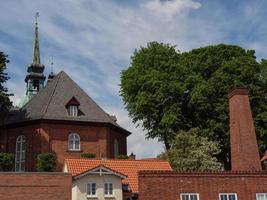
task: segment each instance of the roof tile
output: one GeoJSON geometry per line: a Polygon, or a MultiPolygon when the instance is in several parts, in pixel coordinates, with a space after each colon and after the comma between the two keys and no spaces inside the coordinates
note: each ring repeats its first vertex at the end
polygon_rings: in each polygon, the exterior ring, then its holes
{"type": "Polygon", "coordinates": [[[171,171],[172,170],[170,165],[167,161],[159,160],[106,160],[90,159],[86,159],[68,158],[64,160],[67,166],[68,172],[72,174],[72,176],[74,176],[82,173],[96,167],[97,166],[102,165],[126,175],[128,176],[123,181],[124,184],[128,183],[131,189],[134,193],[138,192],[138,173],[139,171],[148,170],[167,170],[171,171]]]}

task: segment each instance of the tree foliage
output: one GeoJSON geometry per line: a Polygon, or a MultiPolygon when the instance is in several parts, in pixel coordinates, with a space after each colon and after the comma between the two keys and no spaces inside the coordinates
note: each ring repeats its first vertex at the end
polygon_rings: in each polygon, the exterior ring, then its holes
{"type": "Polygon", "coordinates": [[[180,170],[184,171],[189,170],[217,170],[222,169],[222,165],[215,156],[220,152],[219,147],[219,142],[209,141],[207,138],[200,136],[199,130],[195,129],[191,129],[187,132],[181,131],[176,135],[171,147],[166,153],[171,164],[174,170],[180,170]]]}
{"type": "Polygon", "coordinates": [[[221,152],[218,156],[219,160],[225,164],[225,168],[229,169],[230,158],[229,153],[229,129],[228,94],[229,90],[235,87],[245,87],[249,89],[250,93],[250,98],[260,149],[263,153],[266,149],[267,131],[267,100],[266,96],[267,88],[267,60],[257,62],[254,50],[246,50],[238,46],[222,44],[195,49],[189,52],[181,53],[175,50],[175,46],[153,42],[147,45],[147,47],[142,47],[134,52],[129,68],[123,71],[121,75],[121,93],[127,109],[134,122],[144,127],[147,131],[146,138],[157,138],[165,143],[166,149],[170,148],[177,132],[182,130],[187,131],[193,128],[199,128],[201,136],[205,137],[212,141],[217,141],[220,145],[221,152]]]}
{"type": "Polygon", "coordinates": [[[9,172],[14,170],[14,164],[15,158],[14,154],[10,153],[5,153],[1,152],[0,155],[0,172],[9,172]]]}
{"type": "Polygon", "coordinates": [[[42,153],[37,156],[37,171],[42,172],[53,172],[55,170],[56,164],[56,155],[53,153],[42,153]]]}
{"type": "Polygon", "coordinates": [[[81,156],[81,158],[96,158],[96,155],[92,153],[82,153],[81,156]]]}
{"type": "Polygon", "coordinates": [[[0,113],[7,112],[11,106],[12,105],[9,99],[10,94],[8,94],[8,90],[7,89],[4,85],[5,83],[9,78],[6,72],[6,64],[9,62],[6,55],[2,52],[0,52],[0,113]]]}

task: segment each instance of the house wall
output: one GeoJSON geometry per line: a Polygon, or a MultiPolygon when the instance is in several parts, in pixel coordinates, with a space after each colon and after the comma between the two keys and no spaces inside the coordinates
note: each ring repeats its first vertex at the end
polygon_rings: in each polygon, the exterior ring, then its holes
{"type": "Polygon", "coordinates": [[[40,200],[44,199],[55,200],[71,200],[71,183],[72,179],[70,174],[64,173],[0,173],[0,200],[40,200]]]}
{"type": "Polygon", "coordinates": [[[8,152],[15,153],[16,149],[16,140],[19,135],[26,135],[26,171],[36,171],[36,158],[39,153],[55,152],[57,156],[57,164],[56,171],[62,171],[64,158],[79,157],[83,153],[94,153],[98,159],[101,155],[108,158],[114,158],[113,149],[114,147],[113,142],[116,137],[119,140],[120,154],[127,154],[126,141],[127,135],[118,131],[116,131],[109,127],[84,124],[72,124],[64,122],[55,122],[51,123],[35,123],[22,126],[12,127],[5,129],[1,129],[0,143],[4,152],[8,152]],[[80,135],[81,143],[81,151],[68,151],[68,137],[70,133],[77,133],[80,135]]]}
{"type": "Polygon", "coordinates": [[[256,200],[256,193],[267,193],[267,172],[214,172],[206,173],[202,172],[196,173],[192,172],[184,173],[180,173],[161,171],[148,171],[146,172],[144,171],[139,173],[139,200],[148,200],[146,199],[160,200],[164,199],[169,200],[180,200],[180,193],[199,193],[199,200],[203,200],[212,199],[214,200],[219,199],[219,193],[237,193],[237,200],[256,200]]]}
{"type": "Polygon", "coordinates": [[[89,174],[85,176],[73,181],[72,188],[72,200],[86,200],[90,199],[107,200],[105,199],[114,200],[122,200],[122,182],[120,177],[113,175],[104,175],[100,176],[99,174],[89,174]],[[86,192],[88,182],[95,182],[97,187],[97,198],[87,198],[87,190],[86,192]],[[106,198],[104,196],[104,183],[107,182],[111,182],[113,183],[114,193],[114,197],[110,197],[106,198]]]}

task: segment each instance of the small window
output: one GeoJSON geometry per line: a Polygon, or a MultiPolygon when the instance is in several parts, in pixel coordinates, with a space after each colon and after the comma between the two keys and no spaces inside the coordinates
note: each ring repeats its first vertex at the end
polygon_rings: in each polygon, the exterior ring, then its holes
{"type": "Polygon", "coordinates": [[[235,193],[221,193],[220,196],[220,200],[237,200],[237,194],[235,193]]]}
{"type": "Polygon", "coordinates": [[[72,151],[79,151],[80,149],[80,137],[79,135],[75,133],[71,133],[69,136],[68,141],[68,149],[72,151]]]}
{"type": "Polygon", "coordinates": [[[68,108],[68,112],[70,116],[74,116],[74,117],[78,116],[78,106],[76,105],[70,105],[68,108]]]}
{"type": "Polygon", "coordinates": [[[257,193],[256,196],[256,200],[267,200],[267,193],[257,193]]]}
{"type": "Polygon", "coordinates": [[[16,143],[16,147],[15,164],[15,171],[20,172],[26,171],[25,170],[25,166],[26,150],[26,139],[24,135],[21,135],[17,137],[16,143]]]}
{"type": "Polygon", "coordinates": [[[95,196],[96,196],[96,183],[90,182],[87,184],[87,195],[88,197],[95,196]]]}
{"type": "Polygon", "coordinates": [[[197,193],[182,193],[180,196],[180,200],[199,200],[199,194],[197,193]]]}
{"type": "Polygon", "coordinates": [[[113,194],[113,184],[111,183],[105,183],[104,186],[104,192],[105,196],[112,196],[113,194]]]}
{"type": "Polygon", "coordinates": [[[114,156],[116,159],[119,155],[119,144],[117,139],[115,139],[114,142],[114,156]]]}

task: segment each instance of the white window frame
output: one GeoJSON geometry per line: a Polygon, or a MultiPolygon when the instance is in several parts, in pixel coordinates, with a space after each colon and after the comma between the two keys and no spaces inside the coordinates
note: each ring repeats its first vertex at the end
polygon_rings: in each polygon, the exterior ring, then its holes
{"type": "Polygon", "coordinates": [[[71,151],[80,151],[81,147],[80,137],[79,134],[75,133],[71,133],[70,135],[69,133],[68,140],[68,150],[71,151]],[[78,142],[78,146],[77,147],[76,142],[78,142]]]}
{"type": "Polygon", "coordinates": [[[88,182],[86,186],[86,191],[87,197],[97,197],[97,186],[96,182],[88,182]],[[92,185],[95,184],[95,194],[92,194],[92,185]],[[91,194],[88,194],[88,189],[90,186],[91,194]]]}
{"type": "Polygon", "coordinates": [[[70,105],[69,108],[69,115],[74,117],[78,116],[78,106],[76,105],[70,105]]]}
{"type": "Polygon", "coordinates": [[[229,195],[235,195],[235,200],[238,200],[237,195],[237,193],[219,193],[219,200],[221,200],[221,195],[227,195],[227,200],[229,200],[229,195]]]}
{"type": "Polygon", "coordinates": [[[117,139],[115,139],[114,142],[114,158],[117,158],[119,155],[119,143],[117,139]]]}
{"type": "Polygon", "coordinates": [[[267,200],[267,193],[256,193],[256,200],[258,200],[258,196],[260,195],[264,195],[264,199],[267,200]]]}
{"type": "Polygon", "coordinates": [[[113,197],[114,195],[114,186],[112,182],[104,182],[104,196],[107,197],[113,197]],[[106,184],[108,184],[108,194],[106,194],[106,184]],[[110,195],[110,183],[112,186],[112,192],[110,195]]]}
{"type": "Polygon", "coordinates": [[[180,193],[180,200],[182,200],[182,196],[187,195],[189,196],[189,200],[190,200],[191,195],[196,195],[197,196],[197,200],[199,200],[199,193],[180,193]]]}
{"type": "Polygon", "coordinates": [[[16,140],[16,146],[15,163],[15,171],[18,172],[23,172],[25,171],[25,167],[26,161],[25,163],[26,157],[26,137],[23,135],[19,135],[16,140]],[[23,148],[24,145],[24,150],[23,148]]]}

